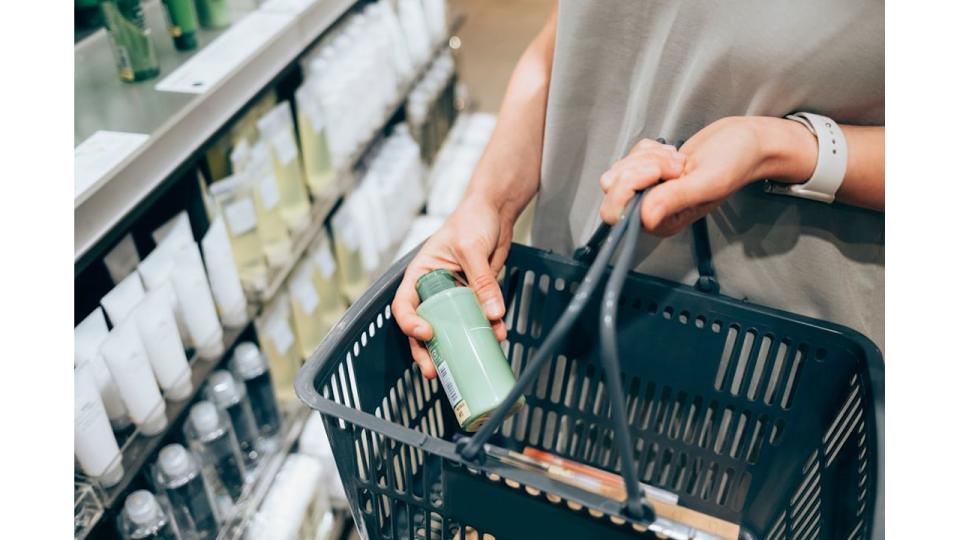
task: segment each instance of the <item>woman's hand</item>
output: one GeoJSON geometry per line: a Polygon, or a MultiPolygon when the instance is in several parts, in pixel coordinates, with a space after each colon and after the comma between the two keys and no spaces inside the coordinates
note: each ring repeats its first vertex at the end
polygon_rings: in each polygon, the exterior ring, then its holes
{"type": "Polygon", "coordinates": [[[612,224],[618,221],[627,203],[637,190],[649,189],[641,205],[641,218],[645,229],[659,236],[669,236],[713,210],[725,199],[752,181],[763,178],[787,182],[803,182],[811,176],[816,165],[818,148],[816,138],[798,123],[788,120],[764,117],[729,117],[714,122],[697,133],[677,151],[674,147],[647,140],[639,142],[625,158],[616,163],[601,177],[600,184],[605,194],[600,213],[605,222],[612,224]]]}
{"type": "Polygon", "coordinates": [[[436,370],[429,353],[421,343],[432,338],[432,329],[428,322],[417,315],[416,309],[420,301],[414,285],[418,278],[429,271],[440,268],[463,272],[492,325],[498,341],[506,338],[506,328],[501,319],[505,312],[504,303],[496,277],[505,262],[512,238],[513,224],[509,219],[502,217],[496,206],[478,194],[466,198],[438,231],[426,241],[420,251],[409,264],[392,304],[392,313],[401,329],[409,338],[412,355],[426,378],[431,379],[436,376],[436,370]]]}

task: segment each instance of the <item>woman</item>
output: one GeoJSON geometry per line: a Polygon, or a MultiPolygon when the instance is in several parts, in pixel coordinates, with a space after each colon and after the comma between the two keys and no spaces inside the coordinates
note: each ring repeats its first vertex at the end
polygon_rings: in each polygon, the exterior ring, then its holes
{"type": "Polygon", "coordinates": [[[851,326],[883,347],[884,63],[883,2],[867,0],[798,2],[755,0],[733,2],[609,0],[598,2],[563,0],[520,59],[512,75],[491,141],[477,167],[463,202],[409,264],[391,309],[409,339],[414,358],[428,379],[437,373],[422,343],[433,335],[428,323],[416,315],[415,279],[434,267],[465,272],[500,340],[506,337],[503,301],[495,277],[505,262],[515,220],[537,192],[533,245],[567,254],[586,241],[601,219],[614,224],[636,190],[649,188],[640,210],[645,231],[635,270],[690,284],[697,278],[689,224],[705,215],[718,279],[723,294],[851,326]],[[687,140],[679,149],[652,140],[687,140]]]}

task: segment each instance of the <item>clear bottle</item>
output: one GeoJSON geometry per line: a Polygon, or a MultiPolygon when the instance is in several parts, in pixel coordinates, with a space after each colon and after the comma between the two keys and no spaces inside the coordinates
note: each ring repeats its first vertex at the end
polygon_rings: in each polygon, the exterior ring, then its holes
{"type": "Polygon", "coordinates": [[[293,385],[301,363],[299,348],[296,343],[296,336],[293,329],[290,305],[290,301],[286,294],[279,294],[268,308],[263,318],[258,321],[258,333],[263,350],[268,360],[278,396],[282,402],[292,402],[296,400],[293,385]]]}
{"type": "Polygon", "coordinates": [[[169,518],[153,493],[146,490],[137,490],[127,496],[123,509],[118,518],[117,527],[122,537],[126,540],[154,539],[161,540],[179,540],[179,535],[173,523],[169,518]]]}
{"type": "Polygon", "coordinates": [[[240,342],[235,348],[230,364],[230,369],[246,388],[247,393],[258,429],[263,439],[266,450],[274,447],[282,426],[282,415],[278,404],[268,363],[265,357],[254,342],[240,342]]]}
{"type": "Polygon", "coordinates": [[[320,304],[318,308],[321,314],[321,322],[328,332],[343,315],[345,308],[343,297],[340,291],[337,264],[331,251],[329,239],[325,233],[321,233],[311,247],[309,254],[312,265],[312,277],[315,288],[320,299],[320,304]]]}
{"type": "Polygon", "coordinates": [[[257,121],[258,130],[262,140],[266,141],[269,146],[274,172],[279,186],[281,211],[284,221],[291,232],[297,233],[306,229],[310,220],[310,204],[303,176],[300,155],[295,136],[292,112],[289,101],[283,101],[257,121]]]}
{"type": "Polygon", "coordinates": [[[187,440],[204,467],[213,472],[211,476],[234,504],[240,499],[247,481],[247,475],[243,457],[229,418],[210,401],[200,401],[192,406],[189,415],[189,420],[185,423],[184,430],[187,440]]]}
{"type": "Polygon", "coordinates": [[[211,400],[220,410],[225,412],[230,419],[246,465],[251,468],[255,465],[260,456],[258,439],[259,433],[253,412],[246,394],[246,389],[244,385],[236,381],[231,373],[225,370],[217,370],[211,374],[208,386],[208,395],[211,400]]]}
{"type": "Polygon", "coordinates": [[[172,513],[180,531],[200,540],[214,540],[219,532],[219,515],[213,492],[203,475],[197,460],[192,453],[180,444],[170,444],[160,450],[156,464],[154,477],[157,485],[170,502],[172,513]]]}
{"type": "Polygon", "coordinates": [[[253,292],[262,292],[267,287],[267,268],[257,228],[257,216],[252,194],[249,185],[242,182],[241,178],[231,176],[210,185],[210,191],[222,216],[225,220],[230,238],[232,250],[244,289],[253,292]]]}
{"type": "Polygon", "coordinates": [[[283,218],[279,184],[273,168],[269,151],[266,144],[259,142],[250,151],[249,169],[246,174],[246,179],[254,196],[258,225],[258,231],[268,266],[281,267],[290,261],[292,245],[287,226],[283,218]]]}
{"type": "Polygon", "coordinates": [[[303,159],[307,183],[314,200],[330,200],[335,196],[337,189],[336,182],[336,172],[333,166],[330,150],[327,141],[327,127],[322,110],[316,96],[318,90],[315,83],[308,79],[295,93],[295,97],[297,104],[300,144],[303,150],[303,159]]]}
{"type": "Polygon", "coordinates": [[[150,28],[146,25],[140,0],[105,0],[100,4],[121,79],[126,82],[136,82],[153,78],[160,74],[156,51],[152,41],[150,28]]]}

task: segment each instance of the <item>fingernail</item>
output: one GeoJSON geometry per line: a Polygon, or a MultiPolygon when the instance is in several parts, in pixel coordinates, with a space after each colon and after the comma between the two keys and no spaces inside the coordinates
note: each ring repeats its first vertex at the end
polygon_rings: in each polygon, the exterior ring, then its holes
{"type": "Polygon", "coordinates": [[[487,300],[484,304],[484,309],[488,317],[495,317],[499,315],[499,305],[496,299],[490,299],[487,300]]]}

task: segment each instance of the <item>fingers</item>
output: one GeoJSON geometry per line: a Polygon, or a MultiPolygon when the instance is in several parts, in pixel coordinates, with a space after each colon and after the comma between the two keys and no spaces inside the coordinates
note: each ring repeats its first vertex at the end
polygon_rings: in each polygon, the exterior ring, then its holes
{"type": "Polygon", "coordinates": [[[413,338],[408,338],[413,359],[418,365],[423,376],[428,379],[433,379],[437,374],[431,356],[424,346],[417,340],[413,338]]]}
{"type": "Polygon", "coordinates": [[[492,323],[492,328],[496,337],[498,341],[504,341],[507,337],[507,331],[505,323],[502,319],[498,319],[492,323]]]}
{"type": "Polygon", "coordinates": [[[419,297],[415,289],[415,283],[421,272],[414,276],[413,267],[409,267],[398,289],[391,307],[391,312],[404,334],[421,341],[427,341],[433,337],[432,329],[428,322],[417,315],[416,308],[419,304],[419,297]]]}
{"type": "MultiPolygon", "coordinates": [[[[650,190],[644,198],[641,210],[642,224],[646,230],[666,232],[662,227],[668,219],[675,215],[680,214],[689,218],[697,214],[699,207],[712,203],[725,197],[725,188],[721,182],[713,181],[696,172],[694,172],[679,179],[661,184],[650,190]]],[[[689,223],[693,219],[680,221],[689,223]]]]}
{"type": "Polygon", "coordinates": [[[618,162],[601,177],[601,187],[606,193],[600,211],[601,218],[610,225],[618,222],[627,204],[636,192],[654,185],[662,179],[671,179],[679,177],[683,171],[686,158],[672,147],[653,142],[646,143],[642,140],[629,156],[618,162]]]}
{"type": "Polygon", "coordinates": [[[477,296],[487,318],[494,321],[503,317],[505,310],[499,285],[488,261],[489,250],[480,245],[470,242],[466,242],[457,246],[457,255],[469,283],[477,296]]]}

